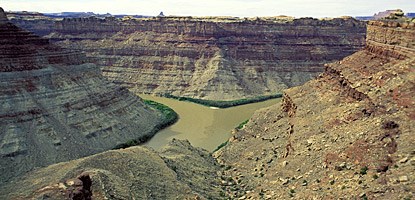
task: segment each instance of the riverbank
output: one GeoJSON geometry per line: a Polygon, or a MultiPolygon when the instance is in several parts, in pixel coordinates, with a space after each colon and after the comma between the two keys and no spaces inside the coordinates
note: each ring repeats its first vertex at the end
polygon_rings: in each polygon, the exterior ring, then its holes
{"type": "Polygon", "coordinates": [[[225,108],[248,104],[252,103],[256,103],[266,101],[272,99],[282,98],[282,94],[278,93],[279,94],[269,95],[259,96],[251,98],[247,98],[235,100],[227,101],[221,101],[209,100],[199,99],[188,97],[182,97],[169,94],[165,94],[161,96],[164,97],[174,99],[181,101],[186,101],[210,107],[225,108]]]}
{"type": "MultiPolygon", "coordinates": [[[[226,140],[226,141],[222,143],[211,152],[213,153],[219,150],[224,147],[228,144],[229,140],[226,140]]],[[[240,130],[244,128],[245,126],[249,121],[249,119],[246,120],[242,122],[236,127],[235,128],[236,130],[240,130]]]]}
{"type": "Polygon", "coordinates": [[[128,148],[129,147],[139,145],[144,143],[151,139],[154,135],[165,128],[170,126],[177,122],[179,118],[178,114],[172,109],[169,107],[163,104],[151,100],[143,99],[143,101],[146,105],[155,109],[161,112],[163,116],[161,123],[157,124],[149,134],[139,138],[130,140],[125,143],[117,145],[114,149],[128,148]]]}
{"type": "Polygon", "coordinates": [[[203,148],[211,152],[221,144],[232,136],[231,131],[243,122],[251,117],[256,110],[277,104],[282,99],[273,99],[262,102],[254,103],[238,106],[231,107],[226,109],[213,109],[209,107],[186,101],[180,101],[173,99],[163,97],[147,95],[140,95],[140,97],[162,103],[173,109],[180,117],[177,123],[164,129],[159,132],[147,142],[143,144],[157,150],[161,149],[166,145],[174,138],[182,140],[188,140],[193,146],[203,148]]]}
{"type": "Polygon", "coordinates": [[[178,114],[172,109],[169,107],[165,105],[152,100],[143,99],[143,102],[147,105],[153,108],[158,110],[163,114],[163,118],[164,118],[162,122],[159,126],[160,130],[169,126],[175,123],[179,118],[178,114]]]}

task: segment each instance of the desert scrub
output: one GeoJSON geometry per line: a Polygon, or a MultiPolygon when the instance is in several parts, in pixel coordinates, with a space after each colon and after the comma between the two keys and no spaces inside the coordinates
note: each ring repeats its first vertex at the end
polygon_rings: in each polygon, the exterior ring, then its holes
{"type": "Polygon", "coordinates": [[[235,100],[227,101],[219,101],[209,100],[199,99],[187,97],[182,97],[176,96],[169,94],[164,94],[163,97],[174,99],[181,101],[186,101],[195,103],[200,104],[206,106],[212,107],[225,108],[242,105],[259,102],[265,101],[270,99],[281,98],[282,94],[267,95],[263,96],[259,96],[251,98],[247,98],[235,100]]]}
{"type": "Polygon", "coordinates": [[[146,105],[155,109],[161,112],[162,114],[162,118],[161,122],[157,124],[149,134],[141,137],[137,139],[133,139],[129,140],[126,142],[118,145],[113,148],[114,149],[128,148],[129,147],[139,145],[146,142],[150,139],[159,131],[175,123],[178,119],[178,115],[174,110],[169,107],[165,105],[151,100],[147,100],[143,99],[143,101],[146,105]]]}
{"type": "Polygon", "coordinates": [[[365,167],[361,168],[360,173],[362,175],[366,175],[368,170],[368,167],[367,166],[363,166],[365,167]]]}

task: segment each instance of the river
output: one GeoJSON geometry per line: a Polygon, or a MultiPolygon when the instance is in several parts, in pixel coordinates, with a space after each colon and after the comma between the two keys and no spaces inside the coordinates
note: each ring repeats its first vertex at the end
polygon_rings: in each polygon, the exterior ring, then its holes
{"type": "Polygon", "coordinates": [[[223,109],[214,109],[194,103],[147,95],[140,94],[140,97],[158,102],[168,106],[177,112],[179,116],[179,120],[175,124],[160,131],[150,140],[144,144],[157,150],[161,148],[174,138],[179,139],[188,139],[193,146],[200,147],[212,151],[218,146],[229,139],[231,135],[231,131],[242,122],[250,118],[256,110],[273,105],[280,101],[280,99],[274,99],[261,102],[244,105],[223,109]]]}

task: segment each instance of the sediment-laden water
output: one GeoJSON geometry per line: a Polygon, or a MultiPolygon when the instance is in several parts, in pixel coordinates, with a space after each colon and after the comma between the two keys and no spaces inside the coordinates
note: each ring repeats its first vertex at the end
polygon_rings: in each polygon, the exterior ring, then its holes
{"type": "Polygon", "coordinates": [[[190,141],[193,146],[205,148],[210,151],[214,150],[219,145],[230,138],[232,129],[239,125],[242,122],[250,118],[255,111],[261,108],[270,106],[280,101],[280,99],[274,99],[262,102],[233,107],[224,109],[215,109],[193,103],[158,97],[147,95],[140,95],[142,98],[152,100],[167,105],[178,113],[179,119],[177,123],[157,133],[151,140],[144,144],[155,149],[159,149],[161,148],[174,138],[179,139],[186,139],[190,141]]]}

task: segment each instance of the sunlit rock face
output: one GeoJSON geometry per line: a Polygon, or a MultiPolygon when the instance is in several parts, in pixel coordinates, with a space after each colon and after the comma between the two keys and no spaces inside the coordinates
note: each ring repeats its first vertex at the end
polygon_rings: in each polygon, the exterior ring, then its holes
{"type": "Polygon", "coordinates": [[[286,17],[246,19],[231,18],[158,17],[150,19],[142,19],[122,21],[114,18],[99,19],[89,18],[51,20],[13,20],[20,26],[34,31],[70,48],[85,51],[90,60],[103,68],[104,75],[114,82],[139,93],[149,93],[158,94],[169,93],[179,96],[186,96],[205,99],[226,100],[236,99],[280,92],[284,89],[302,84],[322,72],[324,63],[339,60],[364,47],[366,24],[351,18],[339,18],[328,20],[319,20],[310,18],[294,19],[286,17]]]}
{"type": "Polygon", "coordinates": [[[114,148],[118,144],[131,140],[150,136],[154,127],[160,122],[159,113],[146,107],[139,98],[131,94],[127,89],[109,82],[101,75],[100,69],[93,64],[87,63],[85,55],[78,51],[65,49],[49,43],[48,39],[41,38],[10,23],[2,10],[0,10],[0,170],[0,183],[5,183],[9,178],[17,176],[34,168],[89,155],[114,148]]]}

